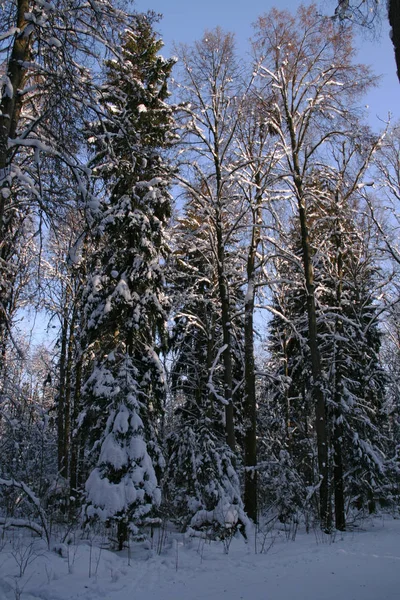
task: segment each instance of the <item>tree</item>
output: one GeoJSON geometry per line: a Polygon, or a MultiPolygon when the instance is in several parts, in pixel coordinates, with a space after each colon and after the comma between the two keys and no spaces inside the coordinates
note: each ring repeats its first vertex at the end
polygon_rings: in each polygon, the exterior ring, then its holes
{"type": "Polygon", "coordinates": [[[44,3],[38,0],[13,0],[0,5],[0,53],[5,57],[2,67],[3,76],[0,91],[0,294],[2,301],[0,313],[0,338],[4,339],[11,327],[10,299],[17,274],[12,258],[23,243],[20,224],[29,214],[34,222],[44,213],[49,220],[56,212],[61,203],[68,202],[68,190],[60,184],[65,172],[70,171],[79,194],[86,201],[88,172],[85,168],[83,145],[84,120],[97,112],[97,93],[93,74],[87,69],[90,62],[99,64],[112,38],[112,31],[123,22],[124,14],[105,0],[98,2],[95,7],[90,3],[61,0],[56,3],[44,3]]]}
{"type": "MultiPolygon", "coordinates": [[[[329,466],[329,489],[333,489],[336,529],[345,529],[345,501],[352,502],[360,508],[367,505],[373,511],[376,497],[382,492],[380,487],[384,480],[385,428],[384,399],[385,376],[379,360],[380,336],[377,319],[378,313],[377,290],[382,280],[374,261],[370,235],[373,230],[366,220],[357,223],[358,203],[354,196],[357,190],[351,177],[359,181],[355,167],[358,161],[356,156],[343,148],[337,160],[343,169],[335,180],[330,169],[316,173],[313,180],[320,190],[315,203],[310,202],[310,234],[316,289],[316,316],[326,408],[326,414],[329,466]]],[[[273,355],[276,366],[275,376],[286,384],[274,393],[285,412],[288,425],[286,432],[287,447],[303,480],[303,490],[319,481],[313,474],[307,454],[314,443],[311,407],[308,400],[312,384],[310,376],[310,353],[302,338],[307,332],[305,292],[296,262],[289,258],[279,263],[280,276],[286,279],[284,295],[275,299],[283,317],[275,316],[271,325],[273,355]]],[[[293,230],[293,254],[299,256],[301,247],[299,231],[293,230]]]]}
{"type": "MultiPolygon", "coordinates": [[[[210,522],[220,534],[226,526],[225,517],[234,511],[243,523],[244,519],[239,480],[235,470],[236,458],[224,439],[224,375],[220,360],[223,336],[218,288],[218,274],[209,234],[209,218],[195,196],[189,195],[183,216],[178,221],[173,231],[172,242],[174,250],[169,264],[169,290],[172,301],[170,339],[170,416],[166,425],[168,458],[164,487],[169,507],[173,509],[173,514],[183,526],[201,527],[210,522]]],[[[235,387],[239,385],[243,375],[241,348],[243,322],[235,318],[232,322],[233,380],[235,387]]],[[[226,254],[226,268],[231,274],[231,262],[235,263],[235,257],[226,254]]],[[[236,401],[234,411],[238,414],[239,407],[236,401]]],[[[231,303],[235,296],[231,293],[231,303]]]]}
{"type": "MultiPolygon", "coordinates": [[[[368,29],[374,28],[377,18],[379,18],[383,4],[378,0],[363,0],[355,2],[351,0],[337,0],[337,5],[335,11],[335,16],[341,21],[346,19],[356,24],[368,29]]],[[[387,15],[391,30],[390,36],[393,44],[397,69],[397,73],[400,80],[400,5],[398,0],[388,0],[386,4],[387,15]]]]}
{"type": "Polygon", "coordinates": [[[315,5],[298,9],[297,19],[288,13],[275,10],[260,18],[257,24],[254,45],[255,55],[266,83],[267,95],[272,88],[275,94],[274,108],[270,119],[276,131],[284,151],[280,166],[282,181],[287,190],[287,195],[295,199],[301,235],[302,257],[306,290],[308,325],[308,341],[313,381],[312,397],[315,408],[315,415],[320,483],[320,515],[323,528],[330,529],[328,435],[321,354],[317,333],[317,317],[314,268],[310,238],[310,200],[319,194],[312,183],[311,172],[319,162],[324,160],[324,153],[330,142],[351,136],[351,124],[354,119],[354,99],[373,83],[373,79],[366,67],[352,64],[353,49],[350,29],[340,28],[330,19],[319,16],[315,5]]]}
{"type": "MultiPolygon", "coordinates": [[[[1,452],[0,469],[3,479],[21,481],[32,490],[41,500],[46,499],[48,506],[52,506],[51,499],[57,475],[57,465],[54,459],[56,447],[56,432],[51,416],[54,393],[54,386],[52,381],[54,357],[46,347],[41,345],[32,346],[22,336],[18,336],[15,344],[10,344],[7,354],[6,368],[2,374],[0,417],[0,444],[1,452]],[[16,344],[20,351],[16,351],[16,344]]],[[[7,516],[25,518],[28,511],[25,501],[21,503],[21,495],[14,489],[5,487],[1,492],[3,510],[7,516]]]]}
{"type": "Polygon", "coordinates": [[[400,6],[398,0],[388,0],[388,15],[389,23],[391,27],[391,37],[394,49],[395,57],[397,68],[397,74],[400,81],[400,6]]]}
{"type": "Polygon", "coordinates": [[[217,535],[225,535],[227,528],[231,531],[241,524],[246,526],[248,521],[244,512],[240,494],[240,485],[235,466],[235,456],[225,441],[224,436],[217,428],[218,416],[208,404],[196,402],[191,397],[176,412],[173,429],[167,441],[169,453],[166,475],[166,495],[174,516],[186,531],[188,524],[194,529],[212,528],[217,535]]]}
{"type": "Polygon", "coordinates": [[[85,347],[95,358],[93,370],[84,387],[84,420],[90,432],[97,464],[86,482],[89,515],[97,515],[104,520],[116,520],[118,525],[118,541],[120,550],[127,539],[130,523],[134,529],[150,509],[159,503],[160,497],[155,471],[163,462],[157,442],[155,430],[161,412],[165,388],[164,373],[158,353],[162,343],[167,304],[164,293],[163,263],[168,251],[164,232],[170,213],[170,169],[163,157],[163,149],[171,142],[172,112],[165,102],[168,97],[167,82],[174,60],[167,61],[157,54],[163,45],[153,30],[154,16],[150,14],[136,16],[122,37],[120,58],[106,62],[106,81],[102,89],[103,120],[94,127],[92,139],[96,153],[92,161],[95,174],[105,185],[105,198],[99,209],[97,231],[98,240],[86,293],[85,347]]]}
{"type": "Polygon", "coordinates": [[[60,223],[54,223],[46,238],[41,258],[41,266],[38,285],[39,293],[38,304],[50,318],[48,326],[57,330],[58,363],[56,376],[57,392],[55,400],[57,412],[58,464],[59,475],[70,484],[69,498],[76,498],[77,490],[77,461],[78,447],[76,434],[77,420],[80,410],[80,394],[83,360],[80,335],[83,317],[82,310],[82,296],[85,283],[88,258],[90,254],[90,235],[86,230],[85,211],[78,199],[75,206],[67,206],[59,213],[60,223]]]}
{"type": "Polygon", "coordinates": [[[240,218],[237,227],[237,245],[243,255],[243,275],[244,299],[243,303],[244,321],[243,325],[244,333],[244,399],[243,406],[244,428],[244,462],[245,466],[244,503],[246,512],[253,521],[257,523],[257,397],[254,340],[254,316],[257,291],[263,284],[264,267],[268,254],[266,241],[270,232],[268,215],[271,208],[270,191],[274,182],[274,171],[280,152],[273,139],[274,131],[269,125],[269,115],[271,111],[270,98],[260,96],[255,84],[247,92],[241,103],[240,116],[234,138],[235,144],[236,167],[231,184],[231,194],[240,198],[240,218]]]}
{"type": "Polygon", "coordinates": [[[181,134],[183,142],[178,180],[191,196],[195,196],[206,217],[206,222],[209,227],[209,237],[217,270],[218,291],[222,317],[223,348],[221,352],[224,368],[224,384],[226,435],[229,447],[235,452],[234,400],[233,369],[231,294],[226,264],[228,247],[232,233],[232,225],[238,217],[234,212],[229,189],[233,140],[238,121],[237,100],[240,95],[239,67],[235,57],[233,36],[218,29],[204,33],[204,37],[191,48],[180,47],[182,69],[180,91],[182,99],[181,110],[181,134]]]}

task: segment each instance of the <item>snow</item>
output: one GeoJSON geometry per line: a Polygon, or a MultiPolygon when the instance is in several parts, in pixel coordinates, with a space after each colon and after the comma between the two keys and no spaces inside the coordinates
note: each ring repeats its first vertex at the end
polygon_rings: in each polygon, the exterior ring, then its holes
{"type": "Polygon", "coordinates": [[[20,32],[19,28],[15,27],[11,27],[10,29],[2,34],[0,34],[0,42],[1,42],[6,39],[13,36],[18,33],[20,32]]]}
{"type": "Polygon", "coordinates": [[[47,41],[49,45],[51,45],[57,48],[59,48],[63,45],[62,44],[58,39],[54,37],[50,37],[47,41]]]}
{"type": "Polygon", "coordinates": [[[125,450],[116,440],[114,434],[108,434],[103,442],[101,449],[100,458],[100,464],[105,463],[109,463],[116,470],[120,470],[126,465],[128,458],[125,450]]]}
{"type": "Polygon", "coordinates": [[[200,510],[193,516],[191,523],[191,527],[200,527],[206,523],[212,523],[216,521],[220,523],[224,527],[228,529],[233,527],[238,523],[239,517],[238,507],[228,503],[223,504],[223,500],[220,501],[214,511],[200,510]]]}
{"type": "Polygon", "coordinates": [[[0,551],[0,600],[15,600],[17,588],[22,589],[21,600],[98,600],[102,598],[109,600],[189,600],[334,600],[396,600],[399,596],[400,574],[399,521],[388,516],[384,519],[366,520],[355,531],[328,536],[314,529],[308,534],[301,530],[294,541],[283,527],[273,530],[265,540],[258,535],[258,552],[255,553],[254,535],[246,544],[243,539],[235,538],[228,542],[215,542],[168,532],[161,544],[158,535],[161,531],[156,529],[152,542],[132,543],[130,550],[117,553],[101,547],[104,538],[78,540],[77,534],[70,536],[69,544],[56,541],[52,544],[53,551],[48,551],[40,539],[10,537],[0,551]],[[29,548],[32,559],[21,578],[17,576],[19,572],[18,561],[22,548],[29,548]]]}
{"type": "Polygon", "coordinates": [[[91,473],[86,483],[86,489],[88,496],[93,504],[86,509],[88,516],[98,515],[104,521],[112,517],[117,513],[123,511],[126,505],[142,500],[144,495],[143,491],[136,489],[131,480],[127,477],[123,478],[121,482],[114,484],[101,474],[99,469],[95,468],[91,473]]]}
{"type": "Polygon", "coordinates": [[[13,96],[13,87],[10,79],[7,75],[3,75],[0,79],[0,87],[3,87],[2,95],[5,97],[12,98],[13,96]]]}

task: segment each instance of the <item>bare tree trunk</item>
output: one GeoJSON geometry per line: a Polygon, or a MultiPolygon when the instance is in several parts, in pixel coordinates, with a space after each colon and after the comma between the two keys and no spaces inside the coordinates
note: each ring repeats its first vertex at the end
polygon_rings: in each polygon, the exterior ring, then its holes
{"type": "Polygon", "coordinates": [[[72,428],[70,462],[70,496],[76,499],[80,482],[79,479],[79,463],[80,441],[80,435],[79,431],[75,431],[79,414],[81,407],[80,396],[81,398],[82,369],[83,367],[83,356],[81,355],[77,361],[75,375],[74,394],[72,418],[72,428]]]}
{"type": "Polygon", "coordinates": [[[80,468],[81,452],[81,434],[78,424],[78,419],[81,409],[81,393],[84,359],[84,353],[82,349],[81,338],[81,333],[83,329],[83,318],[79,308],[82,307],[82,291],[83,283],[87,277],[87,271],[86,267],[88,254],[88,236],[85,235],[82,251],[82,262],[80,272],[80,278],[77,284],[77,289],[74,299],[75,305],[71,330],[74,334],[74,347],[75,365],[71,365],[74,371],[73,394],[73,398],[70,424],[71,428],[70,443],[70,463],[69,467],[70,477],[70,496],[75,499],[70,503],[71,510],[78,505],[78,492],[81,482],[82,473],[80,468]],[[75,336],[74,328],[77,323],[78,329],[75,336]]]}
{"type": "Polygon", "coordinates": [[[25,16],[29,14],[29,0],[18,0],[17,5],[17,12],[16,27],[19,33],[16,33],[8,65],[7,75],[13,91],[12,95],[8,93],[3,95],[1,102],[0,125],[0,169],[4,169],[7,163],[8,153],[8,137],[14,138],[22,105],[22,98],[18,91],[22,89],[26,76],[26,69],[23,64],[29,59],[31,40],[31,35],[25,35],[25,29],[28,23],[25,16]]]}
{"type": "Polygon", "coordinates": [[[13,216],[10,210],[7,216],[7,208],[10,203],[10,183],[8,178],[10,155],[8,146],[9,138],[15,137],[22,106],[22,96],[18,92],[23,88],[26,77],[26,69],[23,65],[28,61],[30,53],[31,35],[25,35],[25,29],[27,25],[26,16],[29,12],[29,0],[18,0],[15,25],[17,30],[8,63],[5,61],[10,92],[3,93],[0,105],[0,343],[5,350],[9,329],[11,325],[9,301],[10,293],[14,285],[14,275],[10,263],[10,258],[14,253],[12,240],[13,216]]]}
{"type": "Polygon", "coordinates": [[[244,404],[245,426],[245,474],[244,507],[247,514],[256,524],[257,520],[257,450],[256,427],[256,401],[255,378],[254,341],[253,319],[254,301],[254,295],[250,293],[245,306],[245,399],[244,404]]]}
{"type": "Polygon", "coordinates": [[[58,471],[61,476],[66,477],[66,466],[64,460],[65,432],[65,406],[66,384],[67,354],[68,322],[68,318],[66,308],[65,311],[61,332],[61,343],[59,369],[59,385],[57,409],[57,434],[58,456],[58,471]]]}
{"type": "MultiPolygon", "coordinates": [[[[244,405],[245,413],[245,477],[244,506],[247,514],[256,524],[257,520],[257,452],[256,421],[257,417],[255,368],[254,345],[254,311],[256,283],[256,257],[260,241],[261,205],[262,198],[258,196],[256,200],[256,205],[253,211],[252,233],[247,262],[247,291],[245,299],[245,315],[244,330],[245,344],[244,348],[245,360],[245,401],[244,405]]],[[[260,182],[260,177],[258,172],[255,178],[255,183],[259,188],[260,182]]]]}
{"type": "MultiPolygon", "coordinates": [[[[26,69],[23,65],[28,61],[30,53],[31,35],[25,35],[25,29],[28,23],[25,16],[29,13],[29,0],[18,0],[17,5],[17,12],[16,27],[18,31],[15,37],[7,70],[7,76],[12,90],[12,94],[8,93],[3,95],[0,105],[0,188],[5,184],[4,180],[7,174],[7,170],[9,157],[8,142],[9,138],[14,138],[16,133],[18,123],[22,106],[22,97],[18,92],[23,88],[26,76],[26,69]]],[[[0,245],[4,239],[4,213],[8,197],[6,193],[0,194],[0,245]]]]}
{"type": "Polygon", "coordinates": [[[232,344],[231,327],[230,310],[229,289],[225,271],[225,251],[223,246],[221,229],[217,232],[218,244],[218,283],[221,306],[222,320],[223,342],[225,349],[223,353],[224,373],[224,396],[226,401],[225,410],[225,416],[226,438],[229,446],[234,452],[236,446],[234,423],[233,398],[233,377],[232,354],[232,344]]]}
{"type": "Polygon", "coordinates": [[[340,416],[340,411],[335,411],[335,423],[333,433],[334,467],[333,468],[334,488],[335,510],[335,528],[343,532],[346,528],[344,493],[343,470],[342,443],[343,427],[338,420],[340,416]]]}
{"type": "MultiPolygon", "coordinates": [[[[336,331],[338,334],[337,349],[335,353],[335,405],[333,431],[333,455],[334,465],[333,469],[335,512],[335,528],[343,532],[346,528],[344,493],[343,468],[342,443],[343,435],[343,426],[341,420],[341,411],[340,409],[343,391],[341,365],[343,359],[341,349],[342,344],[340,339],[343,335],[343,322],[339,314],[336,321],[336,331]]],[[[342,304],[343,272],[343,265],[342,242],[341,235],[339,232],[339,219],[336,222],[336,253],[337,257],[336,274],[337,279],[336,286],[336,305],[340,311],[342,304]]]]}
{"type": "Polygon", "coordinates": [[[127,519],[121,518],[118,520],[117,529],[118,550],[121,551],[123,550],[125,542],[127,542],[129,533],[128,528],[128,524],[126,520],[127,519]]]}
{"type": "Polygon", "coordinates": [[[317,337],[317,325],[314,282],[314,277],[308,228],[301,183],[298,181],[296,185],[299,192],[298,201],[298,206],[301,230],[304,272],[306,284],[307,296],[308,334],[313,382],[312,395],[315,405],[318,462],[320,481],[320,513],[321,525],[323,529],[330,530],[331,526],[331,513],[329,487],[329,465],[328,440],[326,418],[326,407],[324,393],[322,387],[322,374],[321,361],[317,337]]]}
{"type": "Polygon", "coordinates": [[[322,387],[322,372],[320,352],[318,347],[314,276],[311,245],[309,236],[306,207],[306,201],[300,167],[298,145],[293,117],[288,105],[287,97],[283,96],[286,120],[288,126],[291,144],[291,166],[294,186],[296,191],[298,211],[300,224],[303,264],[307,296],[308,338],[310,352],[312,376],[313,380],[312,395],[315,407],[315,421],[317,440],[318,468],[320,480],[319,490],[320,494],[319,502],[321,526],[323,529],[330,530],[332,517],[331,513],[329,483],[329,460],[328,437],[326,418],[326,406],[324,394],[322,387]]]}
{"type": "Polygon", "coordinates": [[[388,0],[388,12],[389,22],[392,29],[391,37],[394,49],[397,68],[397,74],[400,81],[400,0],[388,0]]]}
{"type": "Polygon", "coordinates": [[[223,353],[224,373],[224,396],[226,401],[225,410],[225,416],[226,438],[228,445],[234,453],[236,444],[234,421],[233,394],[233,380],[231,318],[229,285],[227,279],[226,272],[225,247],[223,237],[223,225],[221,212],[222,192],[222,184],[221,165],[219,161],[220,151],[218,141],[218,129],[216,126],[214,147],[215,155],[214,159],[216,178],[216,200],[215,215],[217,246],[217,260],[218,286],[221,305],[222,321],[223,343],[225,349],[223,353]]]}
{"type": "Polygon", "coordinates": [[[73,362],[75,354],[75,334],[76,308],[74,308],[69,327],[66,367],[65,388],[64,415],[63,449],[63,459],[64,475],[66,478],[70,474],[69,470],[70,454],[70,442],[71,420],[71,400],[72,388],[73,366],[73,362]]]}
{"type": "MultiPolygon", "coordinates": [[[[211,371],[214,359],[215,345],[215,319],[214,315],[212,311],[210,311],[210,315],[207,319],[207,355],[206,359],[207,373],[207,380],[211,371]]],[[[209,416],[213,415],[214,411],[214,395],[211,389],[208,389],[209,410],[210,412],[209,416]]]]}

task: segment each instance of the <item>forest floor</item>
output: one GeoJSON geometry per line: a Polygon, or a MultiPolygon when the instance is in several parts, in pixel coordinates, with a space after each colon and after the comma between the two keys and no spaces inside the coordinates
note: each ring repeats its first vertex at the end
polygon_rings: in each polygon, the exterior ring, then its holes
{"type": "Polygon", "coordinates": [[[153,549],[146,543],[134,544],[130,551],[115,552],[99,547],[99,540],[81,540],[77,543],[55,545],[59,553],[47,550],[41,540],[30,538],[18,531],[8,532],[1,545],[0,558],[0,600],[212,600],[323,600],[398,600],[400,596],[400,520],[386,516],[363,521],[352,531],[327,535],[314,528],[309,533],[299,530],[292,540],[294,531],[281,527],[270,530],[266,536],[258,535],[256,553],[255,536],[246,543],[242,538],[232,538],[231,543],[215,542],[169,533],[159,540],[155,535],[153,549]]]}

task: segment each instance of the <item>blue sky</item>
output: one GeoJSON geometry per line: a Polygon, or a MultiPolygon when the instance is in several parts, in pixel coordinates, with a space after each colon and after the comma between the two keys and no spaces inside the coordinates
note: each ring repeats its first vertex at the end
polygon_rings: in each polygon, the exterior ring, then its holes
{"type": "MultiPolygon", "coordinates": [[[[295,11],[300,3],[294,0],[203,0],[191,3],[190,0],[136,0],[135,6],[138,11],[152,10],[164,14],[158,28],[165,42],[164,54],[168,56],[173,54],[173,43],[190,43],[200,38],[205,29],[211,29],[219,25],[225,30],[235,32],[239,52],[245,54],[248,49],[247,41],[253,31],[251,25],[261,13],[262,14],[274,6],[295,11]]],[[[392,120],[400,120],[400,85],[397,79],[394,55],[389,35],[387,21],[383,20],[380,37],[376,42],[369,38],[359,39],[359,60],[372,66],[376,74],[382,75],[381,86],[367,95],[364,103],[369,106],[369,118],[371,126],[378,128],[384,125],[380,120],[386,120],[388,113],[392,114],[392,120]]],[[[318,4],[333,13],[335,4],[334,0],[322,1],[318,4]]]]}

